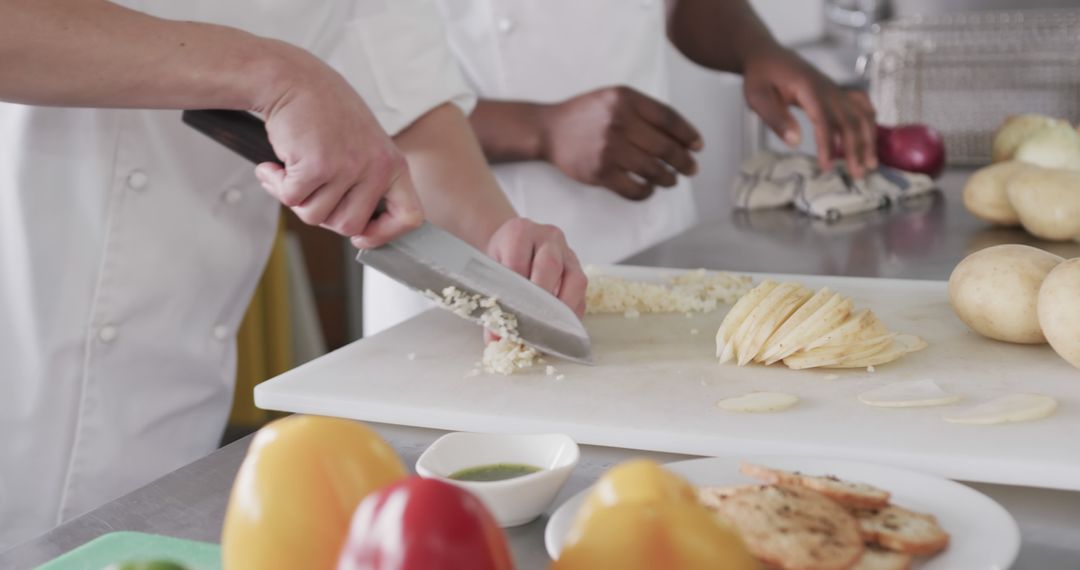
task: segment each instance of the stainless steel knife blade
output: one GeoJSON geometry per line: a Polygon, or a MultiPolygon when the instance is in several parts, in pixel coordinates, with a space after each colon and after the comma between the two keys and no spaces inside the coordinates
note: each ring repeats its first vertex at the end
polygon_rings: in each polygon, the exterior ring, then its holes
{"type": "MultiPolygon", "coordinates": [[[[438,295],[446,286],[453,286],[465,293],[495,298],[505,311],[515,316],[518,322],[518,333],[523,342],[544,352],[578,362],[589,364],[593,362],[589,336],[582,323],[569,307],[541,288],[442,229],[425,222],[421,227],[378,248],[360,251],[356,261],[379,270],[399,282],[420,292],[431,291],[438,295]]],[[[182,119],[185,123],[256,164],[264,162],[280,162],[274,153],[262,121],[249,113],[224,110],[184,111],[182,119]]]]}
{"type": "Polygon", "coordinates": [[[518,274],[438,227],[425,223],[419,228],[378,248],[359,251],[356,260],[380,271],[399,282],[421,292],[430,291],[438,295],[446,286],[453,286],[466,293],[495,298],[506,312],[514,315],[518,322],[518,334],[525,343],[547,353],[581,363],[592,364],[591,343],[587,332],[579,319],[567,305],[518,274]]]}

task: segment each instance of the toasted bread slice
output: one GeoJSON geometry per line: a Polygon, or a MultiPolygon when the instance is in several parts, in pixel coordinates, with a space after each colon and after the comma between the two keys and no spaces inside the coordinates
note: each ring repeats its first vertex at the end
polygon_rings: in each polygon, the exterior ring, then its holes
{"type": "Polygon", "coordinates": [[[753,484],[747,485],[703,487],[698,488],[698,500],[705,507],[715,511],[721,501],[730,497],[739,492],[756,488],[759,485],[753,484]]]}
{"type": "Polygon", "coordinates": [[[878,508],[888,506],[890,493],[867,484],[845,481],[833,476],[815,476],[781,470],[743,462],[740,469],[743,474],[768,483],[805,487],[821,493],[842,505],[855,508],[878,508]]]}
{"type": "Polygon", "coordinates": [[[860,530],[867,541],[891,550],[917,555],[935,554],[948,546],[949,534],[942,529],[932,515],[914,512],[895,505],[890,505],[884,508],[858,509],[851,510],[859,524],[860,530]]]}
{"type": "Polygon", "coordinates": [[[710,509],[738,530],[751,553],[766,564],[786,570],[847,570],[862,556],[865,549],[863,540],[854,517],[845,509],[823,495],[804,487],[791,487],[776,485],[759,485],[748,489],[740,490],[716,502],[710,509]]]}
{"type": "Polygon", "coordinates": [[[868,546],[863,555],[851,570],[908,570],[913,560],[913,556],[909,554],[887,550],[874,546],[868,546]]]}

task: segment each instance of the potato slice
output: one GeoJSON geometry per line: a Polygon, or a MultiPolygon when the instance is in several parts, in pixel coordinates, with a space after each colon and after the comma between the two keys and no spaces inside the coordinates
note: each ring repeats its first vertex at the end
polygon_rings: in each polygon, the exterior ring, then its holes
{"type": "Polygon", "coordinates": [[[861,368],[889,363],[910,352],[922,349],[925,345],[925,341],[916,337],[922,344],[915,348],[910,344],[899,338],[902,336],[913,336],[911,335],[899,335],[896,339],[883,350],[861,359],[854,359],[841,362],[834,365],[826,366],[829,368],[861,368]]]}
{"type": "Polygon", "coordinates": [[[761,350],[768,338],[804,303],[811,297],[812,292],[804,287],[798,286],[778,302],[776,308],[759,323],[756,329],[742,346],[738,347],[738,365],[742,366],[747,364],[758,357],[761,350]]]}
{"type": "Polygon", "coordinates": [[[807,351],[800,351],[784,359],[784,364],[793,369],[802,369],[820,367],[828,367],[847,362],[861,361],[879,353],[884,350],[892,344],[896,335],[893,332],[845,345],[833,346],[829,345],[820,347],[807,351]]]}
{"type": "Polygon", "coordinates": [[[862,309],[851,316],[839,326],[811,341],[805,346],[804,350],[809,350],[826,345],[838,345],[860,339],[878,324],[876,317],[870,309],[862,309]]]}
{"type": "Polygon", "coordinates": [[[745,395],[719,400],[716,404],[718,408],[728,411],[744,413],[762,413],[782,411],[792,407],[799,401],[798,397],[791,394],[778,392],[754,392],[745,395]]]}
{"type": "Polygon", "coordinates": [[[836,293],[833,298],[814,314],[801,324],[793,329],[787,336],[778,343],[782,349],[766,358],[766,364],[772,364],[802,349],[810,342],[824,335],[845,321],[850,315],[854,305],[852,301],[836,293]]]}
{"type": "Polygon", "coordinates": [[[1052,415],[1057,407],[1057,403],[1053,398],[1040,394],[1020,393],[1003,396],[957,412],[944,417],[946,422],[961,424],[979,424],[984,425],[1038,420],[1052,415]]]}
{"type": "Polygon", "coordinates": [[[893,342],[879,352],[857,359],[853,358],[827,367],[832,368],[858,368],[878,365],[891,362],[906,354],[924,349],[928,346],[925,340],[917,336],[908,334],[898,334],[894,337],[893,342]]]}
{"type": "Polygon", "coordinates": [[[799,307],[767,340],[759,356],[761,361],[765,361],[775,353],[781,351],[783,346],[782,342],[789,333],[812,316],[834,297],[834,293],[826,286],[818,291],[808,300],[799,307]]]}
{"type": "MultiPolygon", "coordinates": [[[[720,358],[725,352],[725,347],[730,343],[731,337],[750,313],[778,284],[771,280],[766,280],[741,297],[729,311],[723,320],[717,332],[716,338],[717,348],[716,356],[720,358]]],[[[731,355],[725,359],[721,359],[721,363],[731,359],[731,355]]]]}
{"type": "Polygon", "coordinates": [[[944,391],[932,378],[915,381],[902,381],[889,384],[861,393],[857,397],[860,402],[874,407],[922,407],[946,405],[954,403],[962,399],[961,395],[944,391]]]}
{"type": "Polygon", "coordinates": [[[752,339],[754,332],[759,328],[761,324],[798,285],[790,282],[780,284],[769,293],[746,317],[733,334],[721,358],[722,362],[729,360],[725,358],[730,350],[733,356],[740,354],[740,348],[752,339]]]}

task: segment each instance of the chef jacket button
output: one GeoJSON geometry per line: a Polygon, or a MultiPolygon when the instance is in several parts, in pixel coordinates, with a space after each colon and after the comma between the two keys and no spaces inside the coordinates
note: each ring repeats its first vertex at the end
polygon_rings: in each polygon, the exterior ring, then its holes
{"type": "Polygon", "coordinates": [[[230,204],[234,204],[238,202],[242,199],[242,192],[236,188],[230,188],[224,192],[222,198],[225,203],[230,204]]]}
{"type": "Polygon", "coordinates": [[[515,27],[515,21],[508,17],[501,17],[497,22],[497,28],[501,33],[506,34],[510,33],[515,27]]]}
{"type": "Polygon", "coordinates": [[[109,325],[105,325],[100,328],[98,332],[98,336],[100,340],[107,343],[111,342],[115,339],[117,335],[117,330],[115,326],[109,325]]]}
{"type": "Polygon", "coordinates": [[[218,340],[226,340],[229,334],[229,330],[226,326],[222,325],[218,325],[214,327],[212,332],[214,337],[218,340]]]}
{"type": "Polygon", "coordinates": [[[129,188],[138,191],[145,189],[149,181],[147,174],[140,170],[132,170],[127,177],[126,182],[129,188]]]}

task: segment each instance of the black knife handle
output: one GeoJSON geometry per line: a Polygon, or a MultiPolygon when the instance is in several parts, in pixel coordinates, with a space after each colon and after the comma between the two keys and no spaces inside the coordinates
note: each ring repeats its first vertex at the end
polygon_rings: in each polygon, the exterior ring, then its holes
{"type": "MultiPolygon", "coordinates": [[[[257,117],[247,112],[231,110],[185,110],[182,114],[182,121],[186,124],[255,164],[270,162],[285,165],[277,156],[270,142],[264,122],[257,117]]],[[[385,200],[380,200],[372,216],[373,220],[386,211],[385,200]]]]}
{"type": "Polygon", "coordinates": [[[243,111],[221,110],[186,110],[182,115],[183,122],[245,158],[253,163],[272,162],[283,165],[271,146],[264,122],[252,114],[243,111]]]}

